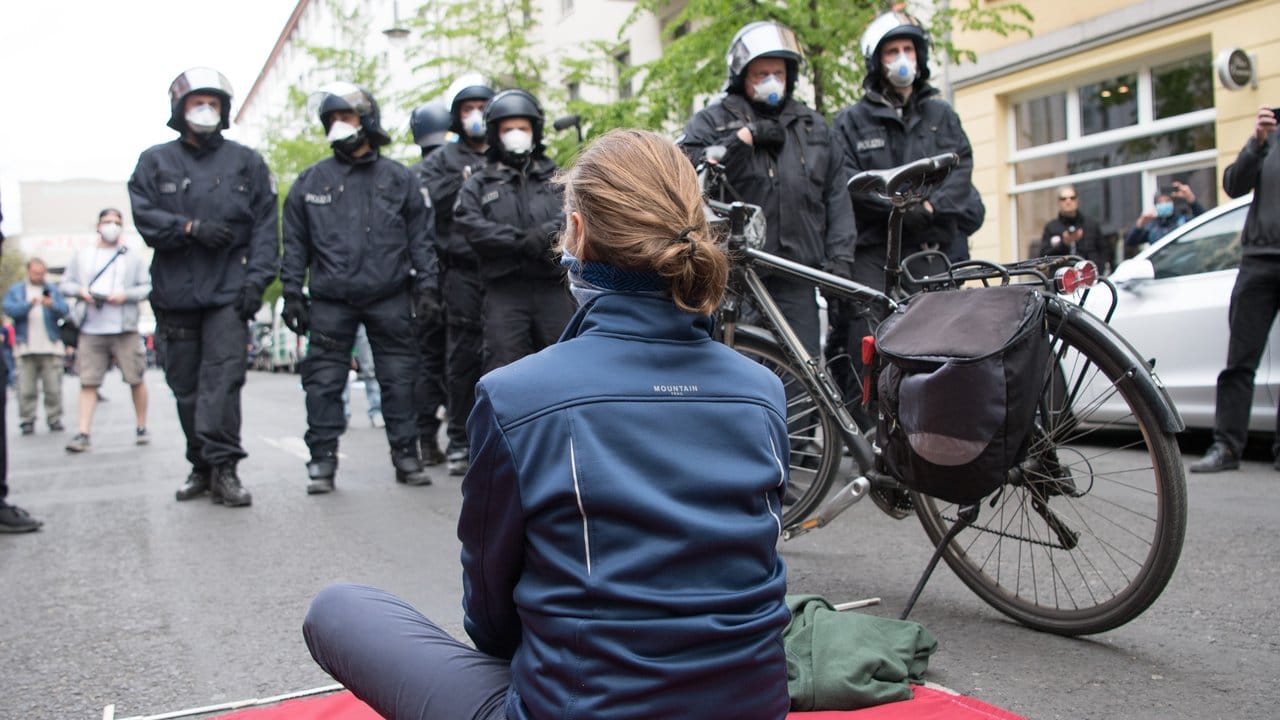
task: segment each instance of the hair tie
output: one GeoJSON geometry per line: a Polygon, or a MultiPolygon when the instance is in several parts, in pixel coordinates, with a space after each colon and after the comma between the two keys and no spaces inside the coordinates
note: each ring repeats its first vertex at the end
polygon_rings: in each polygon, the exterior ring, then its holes
{"type": "Polygon", "coordinates": [[[698,229],[695,227],[687,227],[682,230],[676,238],[674,242],[688,242],[692,244],[696,242],[696,238],[694,238],[690,235],[698,229]]]}

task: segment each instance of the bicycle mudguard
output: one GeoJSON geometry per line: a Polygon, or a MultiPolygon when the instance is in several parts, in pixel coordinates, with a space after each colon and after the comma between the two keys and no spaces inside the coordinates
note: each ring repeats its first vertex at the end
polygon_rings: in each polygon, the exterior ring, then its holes
{"type": "Polygon", "coordinates": [[[1174,433],[1182,432],[1186,428],[1185,423],[1163,385],[1155,375],[1147,361],[1121,336],[1099,318],[1076,304],[1058,299],[1054,302],[1062,309],[1065,321],[1083,326],[1103,345],[1108,353],[1114,356],[1127,358],[1126,376],[1131,380],[1142,397],[1155,413],[1163,430],[1174,433]]]}

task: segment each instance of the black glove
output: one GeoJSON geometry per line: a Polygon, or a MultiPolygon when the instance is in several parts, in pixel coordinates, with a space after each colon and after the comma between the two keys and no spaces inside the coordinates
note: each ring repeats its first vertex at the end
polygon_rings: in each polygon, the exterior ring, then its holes
{"type": "Polygon", "coordinates": [[[924,235],[932,225],[932,213],[924,207],[921,202],[910,207],[902,217],[903,247],[912,247],[925,241],[924,235]]]}
{"type": "Polygon", "coordinates": [[[263,296],[263,289],[253,285],[245,285],[241,289],[236,302],[237,313],[242,321],[246,321],[252,318],[262,306],[263,296]]]}
{"type": "Polygon", "coordinates": [[[548,256],[551,242],[550,236],[541,230],[537,229],[532,229],[524,232],[522,236],[522,248],[525,255],[535,258],[539,258],[548,256]]]}
{"type": "Polygon", "coordinates": [[[417,290],[413,300],[413,308],[414,314],[420,324],[427,327],[438,325],[443,318],[443,309],[436,288],[425,288],[417,290]]]}
{"type": "Polygon", "coordinates": [[[309,330],[309,301],[302,295],[286,295],[284,305],[281,316],[287,327],[300,336],[304,334],[309,330]]]}
{"type": "Polygon", "coordinates": [[[775,150],[783,146],[786,136],[785,130],[777,121],[770,119],[761,119],[747,125],[748,129],[752,136],[752,144],[756,147],[768,150],[775,150]]]}
{"type": "Polygon", "coordinates": [[[228,247],[235,242],[236,236],[232,227],[226,223],[214,220],[192,220],[190,235],[193,240],[211,249],[218,250],[228,247]]]}
{"type": "Polygon", "coordinates": [[[832,258],[825,261],[822,266],[823,271],[847,280],[852,279],[853,273],[853,264],[852,260],[841,258],[832,258]]]}

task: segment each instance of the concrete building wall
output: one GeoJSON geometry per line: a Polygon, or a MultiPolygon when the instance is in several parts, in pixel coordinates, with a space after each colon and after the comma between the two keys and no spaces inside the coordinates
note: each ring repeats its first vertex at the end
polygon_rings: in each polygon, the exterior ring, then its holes
{"type": "MultiPolygon", "coordinates": [[[[979,63],[954,69],[955,104],[973,144],[975,159],[974,180],[988,207],[986,224],[972,240],[974,256],[1006,260],[1028,255],[1029,231],[1053,217],[1052,199],[1027,202],[1034,192],[1044,199],[1056,186],[1055,178],[1021,179],[1014,160],[1027,157],[1027,148],[1018,146],[1018,133],[1041,132],[1045,129],[1020,127],[1014,112],[1019,103],[1058,92],[1072,93],[1086,86],[1132,72],[1147,78],[1138,88],[1152,88],[1152,71],[1163,62],[1194,56],[1212,58],[1225,48],[1238,47],[1256,56],[1260,74],[1257,88],[1230,92],[1213,76],[1212,108],[1183,116],[1211,128],[1214,141],[1208,150],[1192,152],[1185,163],[1158,155],[1139,162],[1126,194],[1142,204],[1128,217],[1116,210],[1103,226],[1118,234],[1126,230],[1140,209],[1149,206],[1151,193],[1172,173],[1190,173],[1201,186],[1196,192],[1210,205],[1224,198],[1220,190],[1221,173],[1234,159],[1252,128],[1258,106],[1280,104],[1280,6],[1273,1],[1197,3],[1174,0],[1154,0],[1117,7],[1103,2],[1077,2],[1069,6],[1078,19],[1071,23],[1060,3],[1036,0],[1024,2],[1046,31],[1031,39],[1012,38],[980,55],[979,63]]],[[[1145,110],[1136,127],[1111,130],[1118,142],[1147,140],[1156,142],[1179,127],[1162,133],[1162,121],[1145,110]]],[[[1061,144],[1064,154],[1090,141],[1091,137],[1078,135],[1061,144]]],[[[1097,179],[1117,169],[1103,166],[1088,170],[1082,177],[1097,179]]],[[[1090,208],[1084,194],[1081,212],[1103,216],[1105,208],[1090,208]]],[[[1150,97],[1140,97],[1139,102],[1150,106],[1150,97]]],[[[1104,192],[1098,198],[1116,200],[1104,192]]]]}

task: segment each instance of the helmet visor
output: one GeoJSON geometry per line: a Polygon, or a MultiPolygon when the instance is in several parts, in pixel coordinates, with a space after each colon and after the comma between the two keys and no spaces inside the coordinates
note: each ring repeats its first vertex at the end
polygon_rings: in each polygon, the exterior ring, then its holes
{"type": "Polygon", "coordinates": [[[368,115],[372,108],[371,99],[360,87],[348,82],[333,82],[309,94],[307,102],[308,115],[319,116],[322,110],[327,111],[339,109],[350,109],[362,117],[368,115]]]}
{"type": "Polygon", "coordinates": [[[919,29],[919,24],[910,16],[904,13],[896,11],[890,11],[879,16],[869,24],[864,32],[860,43],[864,58],[872,58],[883,39],[894,31],[905,26],[919,29]]]}
{"type": "Polygon", "coordinates": [[[731,74],[736,76],[741,74],[750,62],[762,56],[772,56],[781,57],[799,62],[803,61],[803,55],[795,34],[790,28],[771,22],[760,22],[744,28],[735,39],[728,53],[728,63],[731,74]]]}
{"type": "Polygon", "coordinates": [[[169,89],[171,104],[176,104],[183,98],[195,90],[207,90],[225,94],[229,99],[232,95],[231,84],[224,75],[213,69],[205,67],[196,67],[188,70],[179,75],[171,84],[169,89]]]}

